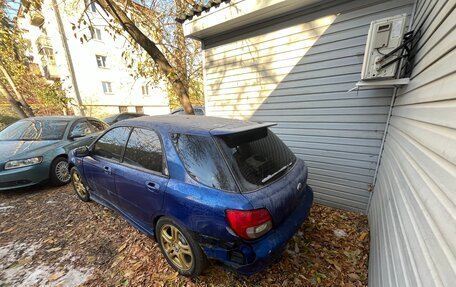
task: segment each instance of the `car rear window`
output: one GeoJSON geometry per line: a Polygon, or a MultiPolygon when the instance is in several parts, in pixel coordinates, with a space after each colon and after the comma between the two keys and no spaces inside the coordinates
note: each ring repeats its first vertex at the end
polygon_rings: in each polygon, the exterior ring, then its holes
{"type": "Polygon", "coordinates": [[[238,181],[241,186],[242,191],[251,191],[262,187],[283,176],[296,160],[295,156],[291,151],[273,132],[266,128],[263,128],[229,135],[219,136],[217,138],[223,152],[228,162],[231,166],[238,181]]]}
{"type": "Polygon", "coordinates": [[[230,192],[236,192],[238,189],[232,175],[223,159],[215,142],[211,136],[202,136],[182,134],[172,134],[172,139],[177,152],[189,175],[197,181],[207,186],[230,192]]]}

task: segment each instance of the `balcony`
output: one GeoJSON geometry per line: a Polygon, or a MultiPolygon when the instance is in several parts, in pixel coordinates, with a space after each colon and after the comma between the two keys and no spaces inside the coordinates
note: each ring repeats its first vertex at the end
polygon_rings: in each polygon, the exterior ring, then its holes
{"type": "Polygon", "coordinates": [[[36,26],[41,26],[44,22],[44,17],[41,12],[34,10],[32,11],[30,11],[30,24],[36,26]]]}
{"type": "Polygon", "coordinates": [[[43,66],[44,76],[49,80],[59,80],[60,78],[58,71],[58,70],[57,66],[52,64],[48,64],[48,65],[43,66]]]}
{"type": "Polygon", "coordinates": [[[39,52],[41,53],[42,49],[45,48],[52,48],[51,42],[49,38],[45,36],[39,36],[37,40],[36,41],[36,45],[37,47],[39,52]]]}

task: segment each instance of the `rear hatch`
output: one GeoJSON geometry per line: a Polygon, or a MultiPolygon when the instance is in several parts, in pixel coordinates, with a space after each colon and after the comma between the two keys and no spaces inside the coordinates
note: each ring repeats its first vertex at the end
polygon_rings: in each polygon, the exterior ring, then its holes
{"type": "Polygon", "coordinates": [[[307,168],[302,160],[297,160],[295,156],[283,142],[271,131],[264,125],[253,129],[240,131],[216,136],[219,145],[235,177],[241,191],[250,202],[254,208],[267,208],[273,219],[273,223],[277,226],[294,211],[304,193],[307,179],[307,168]]]}
{"type": "Polygon", "coordinates": [[[305,189],[307,178],[307,168],[302,160],[297,160],[296,162],[287,173],[268,186],[252,192],[244,192],[244,195],[250,202],[255,209],[266,207],[270,213],[273,219],[274,226],[280,225],[296,208],[304,195],[306,188],[305,189]]]}

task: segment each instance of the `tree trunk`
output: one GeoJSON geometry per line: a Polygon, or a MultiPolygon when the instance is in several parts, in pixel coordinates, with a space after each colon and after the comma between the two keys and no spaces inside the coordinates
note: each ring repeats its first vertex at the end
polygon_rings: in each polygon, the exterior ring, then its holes
{"type": "MultiPolygon", "coordinates": [[[[187,50],[183,28],[182,24],[177,23],[176,32],[176,40],[178,49],[176,54],[176,64],[182,80],[187,90],[188,90],[188,86],[187,63],[187,50]]],[[[186,6],[183,0],[175,0],[176,12],[179,14],[184,12],[186,6]]]]}
{"type": "Polygon", "coordinates": [[[190,101],[187,89],[173,67],[169,63],[165,56],[158,48],[153,41],[152,41],[145,35],[116,3],[112,0],[95,0],[107,13],[113,17],[116,22],[120,24],[123,28],[133,39],[137,43],[148,53],[157,65],[159,69],[167,78],[170,82],[175,92],[179,97],[180,103],[187,114],[194,114],[193,108],[190,101]]]}
{"type": "Polygon", "coordinates": [[[33,117],[35,116],[33,111],[29,105],[27,103],[22,95],[17,89],[15,84],[8,72],[4,67],[4,66],[0,64],[0,69],[2,72],[5,78],[12,89],[15,95],[20,103],[22,107],[22,109],[26,114],[29,117],[33,117]]]}
{"type": "Polygon", "coordinates": [[[0,81],[0,94],[4,96],[11,105],[13,110],[18,114],[20,118],[27,118],[27,116],[23,110],[22,109],[20,105],[11,95],[8,91],[5,85],[0,81]]]}

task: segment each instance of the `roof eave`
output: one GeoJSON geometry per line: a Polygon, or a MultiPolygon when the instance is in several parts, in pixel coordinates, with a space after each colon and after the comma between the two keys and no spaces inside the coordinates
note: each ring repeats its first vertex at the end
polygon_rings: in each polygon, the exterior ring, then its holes
{"type": "Polygon", "coordinates": [[[237,0],[239,1],[222,2],[218,6],[198,13],[183,22],[183,30],[186,37],[200,40],[242,27],[273,18],[319,2],[334,0],[259,0],[255,1],[249,0],[237,0]]]}

